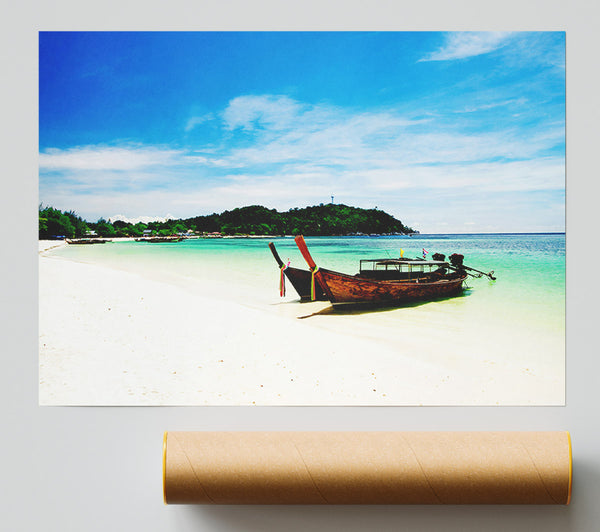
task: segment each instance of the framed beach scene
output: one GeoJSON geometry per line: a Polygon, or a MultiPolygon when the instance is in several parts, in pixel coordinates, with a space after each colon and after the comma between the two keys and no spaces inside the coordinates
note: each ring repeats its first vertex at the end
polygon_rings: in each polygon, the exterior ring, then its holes
{"type": "Polygon", "coordinates": [[[565,401],[565,32],[40,32],[39,37],[39,402],[43,405],[563,405],[565,401]]]}

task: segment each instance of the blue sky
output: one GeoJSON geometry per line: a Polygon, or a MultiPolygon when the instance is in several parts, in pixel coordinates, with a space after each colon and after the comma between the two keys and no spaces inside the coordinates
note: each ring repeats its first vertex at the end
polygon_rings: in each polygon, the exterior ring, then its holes
{"type": "Polygon", "coordinates": [[[42,32],[39,41],[39,202],[75,212],[91,222],[101,217],[116,219],[184,218],[256,203],[280,210],[329,202],[334,194],[336,203],[383,209],[421,232],[524,232],[565,231],[565,34],[561,32],[490,32],[278,33],[160,32],[154,33],[42,32]]]}

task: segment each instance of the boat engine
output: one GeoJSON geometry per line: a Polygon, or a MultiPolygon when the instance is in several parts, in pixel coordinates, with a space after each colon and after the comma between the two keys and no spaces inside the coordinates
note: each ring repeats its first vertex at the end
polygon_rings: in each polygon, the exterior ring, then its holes
{"type": "Polygon", "coordinates": [[[449,256],[449,260],[452,265],[457,268],[462,269],[463,267],[464,255],[455,253],[449,256]]]}
{"type": "Polygon", "coordinates": [[[445,255],[440,253],[435,253],[432,255],[432,259],[435,261],[444,261],[445,259],[445,255]]]}

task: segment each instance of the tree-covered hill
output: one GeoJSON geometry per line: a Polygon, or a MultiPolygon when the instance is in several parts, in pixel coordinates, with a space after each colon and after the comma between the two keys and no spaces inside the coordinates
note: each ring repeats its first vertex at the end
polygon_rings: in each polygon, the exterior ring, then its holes
{"type": "Polygon", "coordinates": [[[184,220],[184,224],[196,226],[198,230],[210,232],[217,231],[227,234],[281,235],[302,234],[310,236],[343,235],[358,233],[408,233],[414,231],[383,211],[375,209],[364,209],[338,204],[328,204],[295,209],[283,212],[261,206],[251,206],[238,208],[218,214],[197,217],[184,220]]]}
{"type": "Polygon", "coordinates": [[[220,233],[224,235],[288,235],[303,234],[309,236],[345,235],[361,233],[366,234],[411,233],[415,231],[384,211],[376,209],[365,209],[339,204],[322,204],[318,206],[291,209],[283,212],[257,205],[244,207],[213,214],[184,219],[134,224],[121,221],[110,222],[102,219],[95,223],[83,221],[72,212],[64,213],[50,207],[40,208],[40,238],[48,238],[59,235],[81,237],[93,231],[100,236],[141,236],[146,229],[157,235],[169,235],[191,231],[195,233],[220,233]]]}

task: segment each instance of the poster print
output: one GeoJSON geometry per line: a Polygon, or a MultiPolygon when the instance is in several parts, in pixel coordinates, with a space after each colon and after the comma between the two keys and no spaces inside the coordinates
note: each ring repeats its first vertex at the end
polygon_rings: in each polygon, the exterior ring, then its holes
{"type": "Polygon", "coordinates": [[[342,405],[562,405],[565,394],[565,32],[273,32],[134,32],[43,32],[39,34],[39,404],[342,405]]]}

